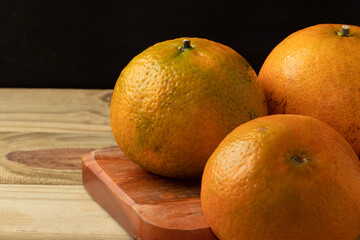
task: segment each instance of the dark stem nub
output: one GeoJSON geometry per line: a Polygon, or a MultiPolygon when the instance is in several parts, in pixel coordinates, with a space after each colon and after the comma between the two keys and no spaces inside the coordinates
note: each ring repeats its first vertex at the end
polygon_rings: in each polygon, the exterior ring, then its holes
{"type": "Polygon", "coordinates": [[[342,29],[341,27],[339,34],[340,36],[344,36],[349,37],[350,35],[350,27],[346,25],[342,25],[342,29]]]}
{"type": "Polygon", "coordinates": [[[192,48],[190,44],[190,40],[186,39],[185,40],[184,38],[183,43],[180,49],[181,49],[182,53],[183,52],[187,50],[192,49],[192,48]]]}
{"type": "Polygon", "coordinates": [[[308,160],[304,157],[299,155],[295,155],[291,157],[291,160],[298,164],[302,164],[306,162],[308,160]]]}

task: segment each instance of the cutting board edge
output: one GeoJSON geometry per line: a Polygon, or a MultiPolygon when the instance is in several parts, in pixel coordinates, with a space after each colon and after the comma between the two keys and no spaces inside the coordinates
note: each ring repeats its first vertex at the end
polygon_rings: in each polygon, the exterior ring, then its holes
{"type": "Polygon", "coordinates": [[[159,227],[150,222],[149,222],[142,218],[136,210],[136,203],[121,190],[100,167],[95,159],[95,152],[98,150],[95,150],[82,156],[83,182],[84,187],[93,199],[122,227],[133,237],[136,239],[149,240],[162,239],[185,240],[198,240],[200,235],[203,237],[204,230],[207,234],[206,240],[213,240],[217,239],[210,230],[205,228],[189,229],[172,229],[159,227]],[[120,198],[113,194],[115,192],[120,193],[120,198]],[[105,183],[110,183],[113,189],[112,189],[105,183]],[[101,174],[96,174],[98,172],[101,174]]]}
{"type": "MultiPolygon", "coordinates": [[[[128,205],[121,199],[115,198],[111,191],[104,181],[103,176],[96,175],[94,171],[100,170],[100,168],[95,159],[95,150],[82,156],[82,173],[83,185],[85,189],[89,194],[95,202],[96,202],[122,227],[133,237],[137,240],[139,236],[135,233],[138,232],[132,226],[129,221],[125,221],[126,218],[120,218],[118,214],[124,214],[124,212],[115,207],[118,203],[123,208],[128,208],[130,213],[132,213],[132,208],[128,205]]],[[[130,218],[133,219],[134,217],[130,218]]]]}
{"type": "MultiPolygon", "coordinates": [[[[84,155],[82,158],[82,169],[84,169],[84,164],[90,171],[94,176],[96,174],[97,179],[99,179],[106,188],[114,194],[118,194],[119,195],[121,200],[129,205],[133,205],[135,204],[134,200],[129,197],[122,189],[117,186],[115,182],[113,182],[111,178],[107,175],[99,165],[97,161],[96,162],[95,154],[97,150],[94,150],[89,153],[84,155]]],[[[84,176],[84,172],[83,170],[83,174],[84,176]]]]}

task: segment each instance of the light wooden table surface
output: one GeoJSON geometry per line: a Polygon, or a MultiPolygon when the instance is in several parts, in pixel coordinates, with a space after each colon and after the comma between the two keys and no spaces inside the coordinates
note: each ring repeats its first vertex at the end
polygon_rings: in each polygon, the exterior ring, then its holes
{"type": "Polygon", "coordinates": [[[93,149],[116,145],[109,124],[109,107],[112,90],[83,90],[61,89],[4,89],[0,90],[0,240],[27,239],[70,239],[83,240],[112,239],[123,240],[133,239],[90,197],[82,186],[81,173],[81,156],[93,149]]]}

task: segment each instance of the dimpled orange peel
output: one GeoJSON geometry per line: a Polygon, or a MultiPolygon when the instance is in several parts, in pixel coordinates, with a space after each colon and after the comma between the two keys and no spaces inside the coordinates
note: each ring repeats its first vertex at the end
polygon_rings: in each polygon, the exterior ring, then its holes
{"type": "Polygon", "coordinates": [[[231,132],[219,145],[209,159],[204,170],[201,189],[201,202],[204,215],[207,222],[220,240],[262,240],[267,239],[290,240],[310,240],[329,239],[356,240],[360,233],[360,163],[358,157],[347,141],[336,131],[320,120],[308,116],[281,114],[258,118],[243,124],[231,132]]]}
{"type": "Polygon", "coordinates": [[[257,75],[247,61],[239,54],[231,48],[216,42],[200,38],[179,38],[158,43],[150,47],[135,57],[122,71],[115,85],[110,108],[110,118],[112,130],[116,141],[128,158],[150,172],[168,177],[179,178],[200,178],[207,159],[222,139],[237,126],[254,118],[267,115],[267,108],[264,94],[257,82],[257,75]]]}
{"type": "Polygon", "coordinates": [[[297,31],[286,38],[274,48],[265,61],[259,73],[259,82],[265,91],[270,114],[281,113],[307,115],[317,118],[325,122],[339,132],[352,146],[357,154],[360,155],[360,27],[353,25],[329,24],[320,24],[297,31]]]}

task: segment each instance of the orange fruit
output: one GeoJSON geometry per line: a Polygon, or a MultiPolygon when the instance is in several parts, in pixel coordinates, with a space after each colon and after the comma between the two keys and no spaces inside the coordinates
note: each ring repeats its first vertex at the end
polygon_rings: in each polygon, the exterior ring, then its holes
{"type": "Polygon", "coordinates": [[[360,233],[360,163],[356,154],[347,141],[336,131],[323,122],[312,117],[299,115],[278,114],[259,118],[245,123],[234,130],[221,142],[209,159],[205,167],[202,180],[201,195],[201,202],[205,218],[216,235],[222,240],[238,240],[289,239],[294,240],[331,239],[354,240],[360,233]]]}
{"type": "Polygon", "coordinates": [[[337,24],[320,24],[297,31],[286,38],[274,48],[265,61],[259,73],[259,82],[265,91],[270,114],[281,113],[307,115],[320,119],[335,129],[350,142],[356,153],[360,156],[360,31],[360,27],[352,25],[344,26],[337,24]]]}
{"type": "Polygon", "coordinates": [[[110,118],[112,130],[116,141],[128,158],[149,171],[164,176],[178,178],[193,178],[200,177],[207,160],[222,139],[238,125],[254,118],[267,115],[267,108],[264,93],[257,83],[257,75],[245,59],[231,48],[216,42],[199,38],[178,38],[153,45],[132,59],[128,65],[122,71],[115,85],[110,108],[110,118]]]}

